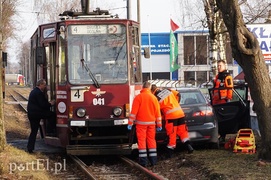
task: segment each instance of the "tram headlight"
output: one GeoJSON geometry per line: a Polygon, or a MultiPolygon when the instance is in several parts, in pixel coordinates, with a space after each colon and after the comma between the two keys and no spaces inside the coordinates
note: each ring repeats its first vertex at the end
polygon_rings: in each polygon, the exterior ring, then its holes
{"type": "Polygon", "coordinates": [[[123,109],[120,107],[115,107],[113,110],[113,114],[116,116],[120,116],[122,113],[123,109]]]}
{"type": "Polygon", "coordinates": [[[82,108],[78,108],[80,109],[77,109],[76,114],[78,117],[84,117],[86,114],[86,109],[82,108]]]}

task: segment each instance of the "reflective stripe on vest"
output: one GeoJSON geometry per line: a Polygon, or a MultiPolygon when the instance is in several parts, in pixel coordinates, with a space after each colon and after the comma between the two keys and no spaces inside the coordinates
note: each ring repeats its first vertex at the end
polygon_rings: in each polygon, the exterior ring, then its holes
{"type": "Polygon", "coordinates": [[[157,96],[160,104],[166,97],[168,97],[172,92],[166,89],[163,90],[157,94],[157,96]]]}
{"type": "Polygon", "coordinates": [[[174,108],[172,109],[167,111],[165,114],[169,114],[176,111],[182,110],[181,107],[176,107],[178,108],[174,108]]]}
{"type": "Polygon", "coordinates": [[[155,125],[155,121],[151,121],[147,122],[145,121],[135,120],[135,124],[144,125],[155,125]]]}

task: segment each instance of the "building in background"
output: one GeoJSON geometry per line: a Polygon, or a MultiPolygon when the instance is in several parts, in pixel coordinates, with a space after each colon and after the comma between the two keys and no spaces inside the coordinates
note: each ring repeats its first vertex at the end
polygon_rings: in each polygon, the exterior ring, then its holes
{"type": "MultiPolygon", "coordinates": [[[[142,56],[142,65],[143,79],[146,80],[164,79],[179,80],[184,83],[192,84],[196,86],[211,80],[210,74],[211,70],[209,55],[209,34],[207,30],[201,31],[177,31],[174,33],[178,42],[178,63],[181,67],[179,69],[171,74],[170,69],[170,45],[169,43],[170,33],[142,33],[142,52],[145,47],[151,47],[151,55],[150,59],[147,59],[142,56]]],[[[265,60],[267,68],[271,71],[271,28],[270,24],[248,24],[247,27],[257,38],[265,60]]],[[[233,59],[231,52],[230,42],[228,42],[226,49],[226,56],[228,69],[234,78],[242,72],[242,68],[233,59]]]]}
{"type": "MultiPolygon", "coordinates": [[[[170,69],[170,48],[169,39],[170,33],[142,33],[142,54],[144,48],[150,46],[151,51],[151,55],[149,59],[147,59],[142,56],[142,64],[143,80],[168,79],[179,80],[185,84],[189,83],[197,86],[203,83],[211,80],[210,74],[211,68],[209,56],[209,40],[208,31],[176,31],[175,35],[178,42],[178,63],[180,66],[180,68],[171,74],[170,69]]],[[[233,76],[239,75],[240,70],[238,64],[234,61],[231,55],[231,49],[229,44],[226,50],[226,56],[229,70],[233,76]]]]}
{"type": "Polygon", "coordinates": [[[143,54],[143,49],[150,46],[150,50],[151,54],[149,59],[144,58],[144,56],[142,56],[142,64],[143,80],[158,79],[170,79],[170,59],[169,55],[170,51],[169,38],[169,33],[142,33],[141,38],[142,36],[142,41],[141,50],[143,54]]]}

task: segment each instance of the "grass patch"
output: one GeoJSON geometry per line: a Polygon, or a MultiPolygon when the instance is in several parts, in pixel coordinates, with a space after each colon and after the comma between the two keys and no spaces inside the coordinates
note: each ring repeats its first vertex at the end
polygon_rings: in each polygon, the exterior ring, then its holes
{"type": "Polygon", "coordinates": [[[205,150],[195,151],[191,157],[193,162],[199,164],[204,167],[206,172],[206,166],[209,173],[209,176],[216,175],[216,176],[220,175],[220,177],[224,177],[227,179],[271,179],[271,163],[265,163],[265,165],[259,165],[259,162],[257,158],[257,153],[253,154],[235,153],[229,150],[222,149],[218,150],[205,150]]]}
{"type": "Polygon", "coordinates": [[[44,180],[51,179],[50,176],[49,172],[46,171],[46,167],[44,167],[44,163],[40,163],[39,159],[44,160],[42,159],[46,159],[46,157],[40,154],[39,154],[31,155],[22,150],[12,147],[14,146],[7,145],[4,151],[0,153],[1,163],[0,165],[2,169],[0,179],[31,179],[36,180],[34,179],[40,180],[40,179],[44,180]]]}

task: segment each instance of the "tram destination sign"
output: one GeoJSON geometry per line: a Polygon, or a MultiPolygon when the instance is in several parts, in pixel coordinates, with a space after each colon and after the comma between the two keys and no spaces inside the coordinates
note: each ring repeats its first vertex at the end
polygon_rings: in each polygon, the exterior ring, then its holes
{"type": "Polygon", "coordinates": [[[121,25],[116,25],[116,24],[114,25],[71,25],[70,27],[70,31],[72,35],[78,35],[95,34],[116,34],[121,33],[121,25]]]}

